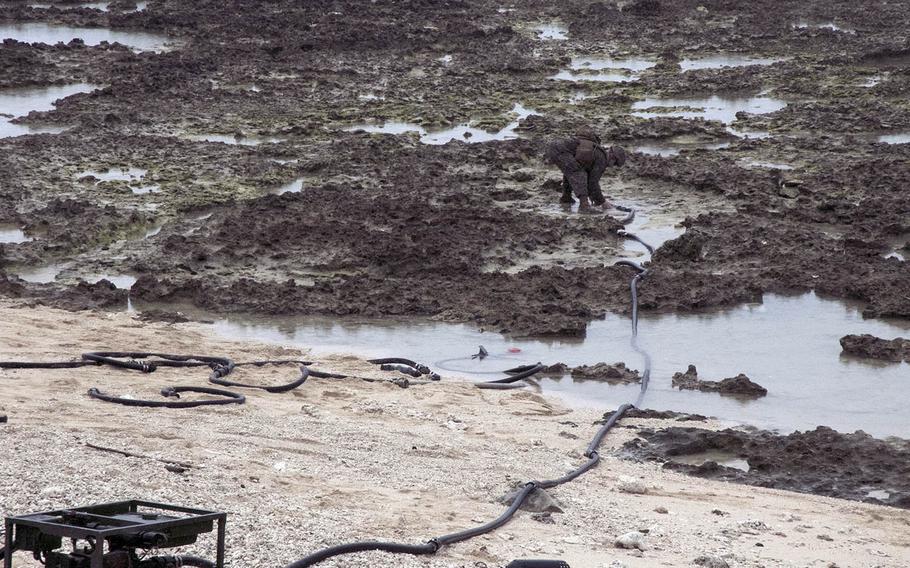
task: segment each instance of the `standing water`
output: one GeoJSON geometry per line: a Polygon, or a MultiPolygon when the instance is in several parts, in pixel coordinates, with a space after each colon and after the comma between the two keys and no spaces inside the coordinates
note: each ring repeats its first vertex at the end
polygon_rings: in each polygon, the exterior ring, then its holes
{"type": "Polygon", "coordinates": [[[87,46],[95,46],[104,42],[121,44],[131,48],[135,51],[152,51],[159,52],[164,51],[170,40],[165,36],[143,32],[113,30],[105,28],[81,28],[37,22],[16,24],[6,24],[0,25],[0,40],[11,39],[28,43],[42,43],[52,45],[59,43],[68,43],[74,39],[81,39],[87,46]]]}
{"type": "Polygon", "coordinates": [[[11,119],[25,116],[34,111],[48,111],[53,109],[56,101],[75,94],[89,92],[96,89],[95,85],[84,83],[70,85],[33,88],[20,88],[0,90],[0,138],[11,137],[44,132],[60,132],[63,128],[55,127],[34,127],[26,125],[12,123],[11,119]]]}
{"type": "MultiPolygon", "coordinates": [[[[720,311],[684,314],[643,314],[640,321],[640,342],[654,357],[653,377],[645,401],[645,407],[699,413],[784,431],[814,428],[821,424],[846,432],[862,429],[874,435],[910,437],[910,417],[903,404],[910,396],[910,366],[906,363],[885,364],[843,357],[838,340],[844,335],[868,333],[888,339],[908,334],[910,325],[863,319],[859,307],[806,294],[798,296],[765,295],[764,302],[720,311]],[[697,365],[700,378],[718,380],[744,373],[770,391],[767,397],[752,401],[699,392],[673,390],[670,377],[691,364],[697,365]]],[[[279,317],[263,318],[233,316],[218,318],[213,325],[215,332],[228,338],[274,342],[312,349],[314,354],[351,353],[364,357],[402,356],[434,365],[444,376],[488,380],[497,376],[489,374],[527,362],[564,363],[572,365],[625,361],[629,367],[641,369],[641,357],[630,348],[630,319],[609,313],[605,319],[591,323],[585,339],[514,339],[495,333],[482,333],[472,325],[413,320],[359,320],[279,317]],[[493,356],[481,361],[469,358],[482,344],[493,356]],[[508,356],[511,347],[522,351],[508,356]]],[[[537,379],[541,392],[559,396],[571,405],[609,410],[635,397],[640,386],[575,380],[568,376],[537,379]]]]}
{"type": "Polygon", "coordinates": [[[643,118],[655,118],[663,116],[689,119],[700,118],[707,120],[719,121],[729,125],[735,121],[737,113],[744,112],[751,114],[766,114],[778,111],[786,107],[787,103],[781,100],[769,97],[760,96],[750,97],[723,97],[714,95],[708,98],[698,99],[672,99],[650,98],[633,103],[631,115],[643,118]]]}

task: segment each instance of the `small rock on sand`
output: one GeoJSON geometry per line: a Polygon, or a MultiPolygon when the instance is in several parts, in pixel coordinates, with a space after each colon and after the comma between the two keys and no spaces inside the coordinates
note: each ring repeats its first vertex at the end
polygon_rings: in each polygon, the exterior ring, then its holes
{"type": "Polygon", "coordinates": [[[704,568],[729,568],[729,564],[721,557],[713,555],[703,555],[694,559],[693,563],[704,568]]]}
{"type": "Polygon", "coordinates": [[[645,550],[644,537],[640,532],[632,531],[622,535],[615,540],[614,546],[618,548],[631,549],[645,550]]]}

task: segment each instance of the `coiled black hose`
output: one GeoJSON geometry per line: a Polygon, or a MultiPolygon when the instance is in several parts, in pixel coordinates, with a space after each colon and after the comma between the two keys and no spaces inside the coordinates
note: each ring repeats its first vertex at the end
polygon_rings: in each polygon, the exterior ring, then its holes
{"type": "MultiPolygon", "coordinates": [[[[651,356],[638,345],[637,336],[638,314],[638,284],[647,275],[648,270],[630,261],[622,261],[616,264],[630,266],[637,271],[630,284],[632,309],[632,348],[645,357],[645,368],[640,390],[635,405],[627,403],[620,406],[595,434],[585,451],[586,462],[560,478],[543,481],[533,481],[524,485],[505,512],[494,520],[478,527],[432,539],[423,545],[414,545],[368,541],[336,546],[316,552],[290,564],[285,568],[307,568],[332,557],[356,552],[373,551],[413,554],[433,554],[443,546],[455,543],[488,533],[508,523],[520,508],[531,493],[538,489],[548,489],[570,482],[597,466],[601,458],[597,450],[609,431],[613,428],[629,409],[641,404],[649,384],[651,365],[651,356]]],[[[520,380],[541,371],[544,367],[539,363],[535,365],[525,365],[505,371],[510,377],[478,385],[504,385],[520,380]]],[[[629,211],[628,222],[634,219],[634,209],[622,208],[629,211]]]]}

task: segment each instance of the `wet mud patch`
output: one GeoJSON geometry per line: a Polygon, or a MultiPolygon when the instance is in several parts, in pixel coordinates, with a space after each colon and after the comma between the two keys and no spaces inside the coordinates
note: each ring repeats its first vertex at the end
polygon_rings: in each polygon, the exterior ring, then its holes
{"type": "Polygon", "coordinates": [[[698,477],[889,505],[902,508],[910,508],[910,445],[907,441],[894,439],[884,440],[876,439],[861,431],[846,435],[824,427],[783,436],[766,431],[748,432],[731,429],[716,431],[684,427],[658,429],[642,428],[635,439],[624,445],[620,455],[629,459],[664,462],[662,467],[698,477]],[[687,456],[706,458],[699,464],[685,463],[687,456]],[[727,460],[736,460],[734,466],[719,463],[727,460]]]}

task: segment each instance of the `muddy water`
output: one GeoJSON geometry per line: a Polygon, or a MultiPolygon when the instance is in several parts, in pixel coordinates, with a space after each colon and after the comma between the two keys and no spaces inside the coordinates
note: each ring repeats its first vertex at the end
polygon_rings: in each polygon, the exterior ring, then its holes
{"type": "MultiPolygon", "coordinates": [[[[39,3],[30,3],[28,7],[43,9],[54,7],[61,10],[66,10],[70,8],[88,8],[106,12],[110,11],[110,2],[79,2],[81,3],[69,4],[39,3]]],[[[148,1],[140,1],[136,3],[136,9],[131,11],[143,11],[147,9],[148,5],[148,1]]]]}
{"type": "Polygon", "coordinates": [[[540,25],[534,28],[538,39],[546,41],[559,40],[568,40],[568,28],[564,25],[560,23],[549,23],[540,25]]]}
{"type": "Polygon", "coordinates": [[[878,142],[889,144],[905,144],[910,143],[910,133],[899,133],[897,134],[892,134],[882,135],[878,137],[878,142]]]}
{"type": "Polygon", "coordinates": [[[678,99],[646,98],[642,101],[634,102],[631,115],[643,118],[676,117],[688,119],[701,118],[705,120],[719,121],[729,125],[736,121],[736,113],[745,112],[752,114],[766,114],[778,111],[786,107],[787,103],[781,100],[765,96],[743,97],[732,97],[712,96],[708,98],[678,99]]]}
{"type": "Polygon", "coordinates": [[[210,134],[186,134],[181,137],[192,141],[202,142],[221,143],[232,145],[255,146],[266,143],[279,143],[287,141],[287,138],[269,136],[210,134]]]}
{"type": "Polygon", "coordinates": [[[717,69],[727,67],[739,67],[757,65],[767,66],[785,60],[781,58],[762,58],[739,55],[716,55],[702,58],[687,58],[680,61],[680,66],[683,71],[710,69],[717,69]]]}
{"type": "Polygon", "coordinates": [[[823,29],[850,34],[852,35],[856,34],[856,31],[852,29],[843,27],[838,25],[832,21],[816,21],[801,19],[791,27],[795,29],[823,29]]]}
{"type": "MultiPolygon", "coordinates": [[[[819,298],[813,293],[792,297],[768,294],[763,304],[747,305],[719,312],[677,315],[643,314],[640,326],[641,341],[654,357],[654,372],[645,407],[692,412],[784,431],[827,425],[842,431],[864,430],[876,436],[896,435],[910,438],[910,417],[903,402],[910,397],[910,364],[881,364],[842,357],[838,338],[849,333],[870,333],[886,338],[910,335],[909,328],[878,320],[863,320],[858,307],[819,298]],[[671,376],[694,363],[703,379],[720,379],[744,373],[770,390],[767,397],[751,401],[671,388],[671,376]]],[[[571,365],[624,361],[632,368],[641,368],[641,358],[629,347],[630,321],[625,317],[612,315],[591,324],[584,340],[511,339],[496,333],[483,333],[469,325],[414,321],[407,322],[308,318],[257,318],[231,317],[218,319],[213,327],[217,334],[229,338],[262,340],[312,348],[316,354],[347,352],[363,356],[403,356],[437,365],[446,377],[489,378],[497,371],[525,362],[564,363],[571,365]],[[493,356],[482,361],[469,359],[483,344],[493,356]],[[522,349],[519,354],[509,354],[510,347],[522,349]]],[[[607,409],[635,398],[639,385],[611,385],[594,381],[578,381],[567,377],[539,379],[541,391],[558,396],[571,405],[607,409]]]]}
{"type": "Polygon", "coordinates": [[[88,176],[95,178],[98,181],[95,183],[120,181],[127,182],[131,190],[135,194],[142,194],[155,193],[160,191],[160,186],[153,184],[141,184],[148,171],[142,168],[128,167],[130,168],[113,169],[102,171],[87,170],[78,174],[77,178],[82,178],[88,176]]]}
{"type": "Polygon", "coordinates": [[[6,243],[9,244],[16,244],[26,242],[31,240],[20,228],[14,225],[4,224],[0,224],[0,244],[6,243]]]}
{"type": "Polygon", "coordinates": [[[53,109],[55,101],[75,94],[89,92],[97,89],[95,85],[83,83],[49,87],[8,89],[0,90],[0,138],[10,137],[45,132],[61,132],[62,128],[42,126],[38,127],[22,124],[13,124],[10,120],[28,115],[31,111],[48,111],[53,109]]]}
{"type": "Polygon", "coordinates": [[[595,57],[572,58],[569,69],[564,70],[551,77],[551,79],[578,82],[588,81],[601,82],[630,82],[638,80],[640,72],[655,66],[656,62],[649,60],[636,58],[624,59],[601,58],[595,57]]]}
{"type": "Polygon", "coordinates": [[[465,124],[461,124],[451,128],[441,130],[429,131],[416,124],[400,122],[388,122],[381,124],[360,124],[344,129],[350,132],[364,131],[362,132],[398,135],[413,132],[420,134],[420,142],[429,145],[441,145],[454,141],[459,141],[467,143],[479,143],[514,139],[519,137],[517,130],[521,120],[538,113],[525,107],[520,103],[516,103],[510,112],[515,119],[498,132],[490,132],[465,124]]]}
{"type": "Polygon", "coordinates": [[[86,45],[93,46],[104,42],[121,44],[131,48],[136,51],[164,51],[171,41],[165,36],[142,32],[112,30],[104,28],[81,28],[35,22],[22,24],[6,24],[0,25],[0,40],[7,39],[14,39],[18,41],[32,43],[43,43],[51,45],[61,42],[67,43],[76,38],[83,40],[86,45]]]}
{"type": "Polygon", "coordinates": [[[732,145],[730,142],[714,142],[701,140],[687,136],[679,136],[669,139],[644,142],[633,146],[632,151],[648,155],[653,155],[666,157],[678,155],[683,151],[706,150],[716,150],[726,148],[732,145]]]}

